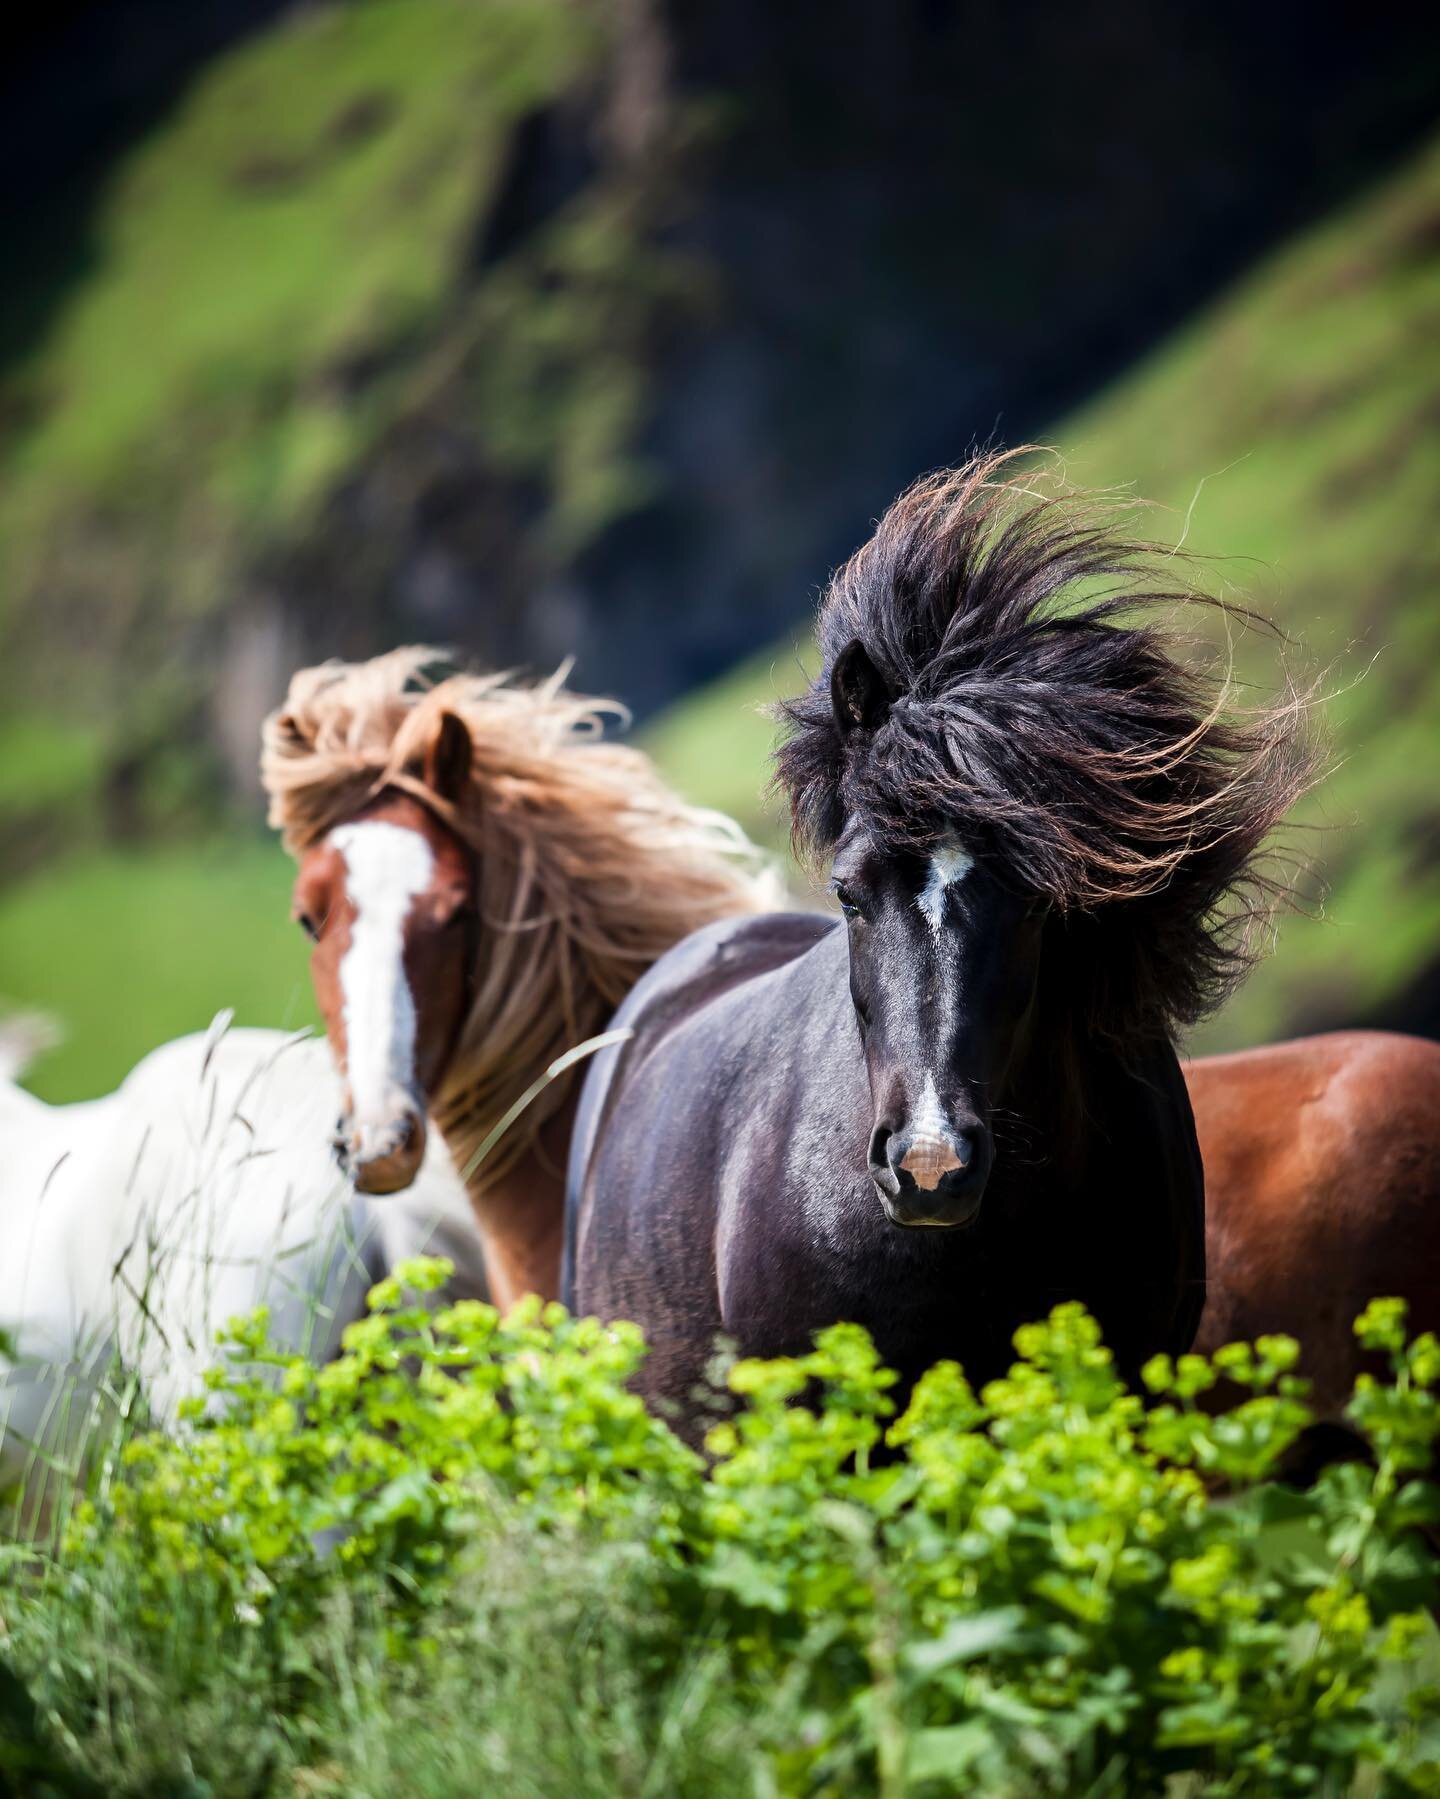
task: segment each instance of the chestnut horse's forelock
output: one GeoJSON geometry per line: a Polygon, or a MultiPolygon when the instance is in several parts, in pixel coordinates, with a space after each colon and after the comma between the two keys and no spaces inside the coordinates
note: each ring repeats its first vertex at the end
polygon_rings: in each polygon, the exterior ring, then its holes
{"type": "Polygon", "coordinates": [[[1310,698],[1289,684],[1278,703],[1236,710],[1230,682],[1187,659],[1165,619],[1204,610],[1230,625],[1256,616],[1176,579],[1186,560],[1118,531],[1116,501],[1069,488],[1053,464],[1024,449],[979,455],[962,468],[925,477],[892,504],[868,542],[834,575],[819,612],[822,673],[805,695],[780,707],[789,734],[777,753],[776,782],[789,798],[797,851],[827,854],[850,816],[891,848],[922,848],[949,834],[1011,881],[1066,914],[1082,1008],[1094,1028],[1119,1041],[1173,1031],[1209,1011],[1244,974],[1264,937],[1254,930],[1293,889],[1293,862],[1275,858],[1271,832],[1317,771],[1310,698]],[[842,733],[835,720],[830,674],[840,653],[858,638],[889,699],[871,728],[842,733]]]}
{"type": "MultiPolygon", "coordinates": [[[[357,664],[329,663],[295,674],[285,703],[263,726],[262,772],[272,822],[297,857],[387,788],[408,792],[428,806],[474,852],[479,920],[470,1007],[440,1092],[428,1096],[429,1108],[461,1170],[509,1108],[557,1057],[599,1031],[642,973],[680,938],[721,917],[769,909],[781,899],[779,883],[738,827],[718,814],[686,804],[668,787],[643,751],[605,738],[606,721],[626,716],[619,704],[570,692],[561,674],[533,684],[504,675],[428,676],[447,657],[434,649],[412,646],[357,664]],[[472,747],[471,777],[456,804],[428,790],[421,771],[447,712],[465,722],[472,747]]],[[[539,1131],[570,1097],[573,1072],[550,1083],[470,1177],[472,1191],[483,1191],[535,1147],[539,1131]]]]}

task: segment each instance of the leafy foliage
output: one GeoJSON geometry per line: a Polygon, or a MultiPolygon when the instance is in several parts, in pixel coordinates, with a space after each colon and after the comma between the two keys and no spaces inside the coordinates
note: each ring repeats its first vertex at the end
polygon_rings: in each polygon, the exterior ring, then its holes
{"type": "Polygon", "coordinates": [[[527,1790],[776,1792],[1055,1793],[1345,1791],[1363,1767],[1388,1793],[1440,1791],[1440,1688],[1424,1683],[1434,1569],[1416,1529],[1440,1520],[1436,1490],[1424,1481],[1440,1435],[1440,1344],[1428,1335],[1407,1343],[1399,1304],[1373,1304],[1355,1327],[1390,1372],[1359,1381],[1349,1413],[1373,1460],[1329,1469],[1308,1493],[1278,1485],[1275,1473],[1309,1421],[1293,1342],[1278,1338],[1148,1365],[1149,1405],[1122,1387],[1091,1318],[1072,1305],[1019,1332],[1011,1374],[976,1393],[953,1364],[925,1374],[903,1409],[865,1331],[839,1324],[804,1357],[734,1363],[726,1378],[738,1409],[711,1429],[702,1459],[626,1387],[645,1350],[635,1327],[571,1319],[558,1307],[429,1306],[445,1265],[416,1261],[378,1286],[338,1361],[319,1368],[268,1346],[263,1315],[232,1327],[229,1354],[177,1441],[146,1434],[123,1450],[123,1471],[75,1509],[57,1557],[11,1593],[3,1623],[46,1730],[113,1791],[186,1772],[208,1791],[369,1791],[428,1707],[464,1715],[451,1767],[439,1733],[407,1737],[407,1790],[457,1791],[524,1766],[527,1790]],[[220,1686],[248,1712],[241,1766],[206,1732],[220,1686]],[[1242,1403],[1213,1417],[1200,1404],[1221,1373],[1246,1391],[1242,1403]]]}

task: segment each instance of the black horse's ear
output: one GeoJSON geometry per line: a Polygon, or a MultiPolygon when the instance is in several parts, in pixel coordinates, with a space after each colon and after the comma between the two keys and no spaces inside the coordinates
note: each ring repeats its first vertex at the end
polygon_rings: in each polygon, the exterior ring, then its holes
{"type": "Polygon", "coordinates": [[[888,713],[891,701],[884,682],[860,639],[851,640],[838,655],[832,668],[831,693],[835,719],[842,736],[857,728],[876,729],[883,723],[888,713]]]}
{"type": "Polygon", "coordinates": [[[424,778],[426,786],[441,799],[452,804],[458,801],[470,777],[473,748],[469,729],[457,714],[447,711],[442,713],[439,727],[426,752],[424,766],[424,778]]]}

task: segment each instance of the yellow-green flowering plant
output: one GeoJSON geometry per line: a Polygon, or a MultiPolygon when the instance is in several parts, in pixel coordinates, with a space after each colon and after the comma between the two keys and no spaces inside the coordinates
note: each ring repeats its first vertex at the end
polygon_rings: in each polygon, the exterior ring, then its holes
{"type": "Polygon", "coordinates": [[[1310,1419],[1296,1345],[1279,1337],[1147,1365],[1143,1395],[1125,1389],[1090,1317],[1071,1304],[1017,1333],[1015,1367],[977,1392],[953,1364],[930,1369],[903,1403],[864,1330],[843,1324],[822,1333],[809,1355],[728,1366],[731,1412],[711,1427],[702,1456],[643,1406],[628,1384],[645,1351],[639,1332],[528,1303],[503,1320],[487,1305],[433,1306],[445,1265],[417,1261],[378,1286],[338,1359],[322,1368],[270,1348],[262,1315],[232,1327],[228,1358],[175,1437],[141,1435],[73,1516],[61,1552],[6,1623],[57,1727],[78,1744],[108,1682],[78,1654],[26,1654],[51,1606],[100,1620],[141,1672],[177,1694],[237,1666],[265,1692],[287,1755],[331,1738],[337,1619],[370,1619],[384,1645],[385,1683],[475,1678],[486,1744],[514,1727],[496,1694],[508,1617],[562,1619],[579,1668],[596,1640],[605,1681],[623,1666],[638,1741],[673,1745],[678,1694],[723,1694],[757,1782],[793,1793],[1317,1793],[1440,1790],[1440,1695],[1433,1684],[1435,1565],[1423,1535],[1440,1517],[1429,1474],[1440,1438],[1440,1347],[1431,1335],[1408,1341],[1399,1305],[1372,1304],[1355,1327],[1390,1373],[1358,1382],[1348,1417],[1369,1458],[1330,1468],[1303,1492],[1278,1478],[1310,1419]],[[1222,1375],[1245,1396],[1216,1414],[1202,1404],[1222,1375]]]}

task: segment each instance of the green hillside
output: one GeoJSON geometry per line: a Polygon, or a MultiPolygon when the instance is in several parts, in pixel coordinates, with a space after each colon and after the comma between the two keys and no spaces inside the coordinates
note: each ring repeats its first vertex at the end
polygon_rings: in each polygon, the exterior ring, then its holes
{"type": "Polygon", "coordinates": [[[108,1089],[153,1046],[204,1027],[221,1007],[234,1009],[238,1023],[298,1029],[316,1022],[305,941],[289,917],[289,892],[294,869],[275,843],[255,839],[153,849],[145,853],[97,852],[72,859],[0,893],[0,1014],[11,1010],[42,1011],[61,1025],[64,1040],[38,1062],[27,1085],[52,1102],[84,1098],[108,1089]]]}
{"type": "MultiPolygon", "coordinates": [[[[1223,576],[1281,617],[1328,677],[1340,765],[1309,812],[1324,829],[1313,841],[1332,892],[1323,918],[1287,921],[1278,953],[1203,1040],[1215,1044],[1258,1040],[1293,1028],[1368,1016],[1440,954],[1440,535],[1435,531],[1440,449],[1440,143],[1377,192],[1290,245],[1098,399],[1051,431],[1078,481],[1126,484],[1174,509],[1156,516],[1171,540],[1228,557],[1223,576]]],[[[251,839],[236,849],[172,847],[142,856],[100,852],[53,866],[0,894],[0,1004],[44,1005],[61,1016],[68,1042],[38,1067],[34,1086],[51,1099],[79,1097],[112,1082],[153,1042],[203,1025],[220,1005],[235,1005],[242,1022],[289,1024],[309,1017],[302,944],[286,919],[287,862],[251,839]]],[[[807,648],[790,637],[657,721],[645,740],[688,794],[729,811],[777,844],[782,830],[761,803],[771,729],[759,706],[798,685],[807,648]]],[[[52,782],[88,788],[94,748],[58,744],[30,725],[36,768],[52,782]]],[[[79,414],[44,454],[83,454],[79,414]]],[[[0,756],[0,794],[23,784],[23,756],[0,756]]],[[[309,431],[294,414],[295,445],[309,431]]]]}
{"type": "MultiPolygon", "coordinates": [[[[1089,485],[1123,484],[1170,509],[1155,516],[1156,536],[1224,559],[1221,577],[1281,621],[1325,677],[1339,765],[1304,816],[1320,828],[1308,842],[1331,891],[1322,917],[1287,920],[1278,953],[1203,1036],[1207,1046],[1255,1041],[1297,1028],[1363,1018],[1394,996],[1440,952],[1440,348],[1440,141],[1380,190],[1284,249],[1092,403],[1045,435],[1065,452],[1071,478],[1089,485]]],[[[769,735],[760,706],[796,686],[799,663],[788,641],[675,709],[652,730],[651,746],[693,796],[734,812],[767,841],[780,841],[780,822],[760,805],[769,735]]]]}
{"type": "Polygon", "coordinates": [[[281,509],[300,504],[335,463],[341,434],[361,424],[319,377],[327,368],[338,382],[346,358],[429,320],[450,282],[456,258],[511,121],[555,89],[571,68],[568,25],[555,5],[538,5],[523,22],[514,4],[484,0],[485,31],[464,4],[377,5],[302,16],[217,60],[167,123],[118,167],[95,224],[102,258],[21,378],[41,399],[5,497],[6,521],[68,488],[103,491],[127,481],[126,464],[159,422],[192,423],[191,442],[152,447],[218,506],[230,504],[241,516],[274,493],[281,509]],[[183,465],[200,447],[208,453],[199,470],[183,465]]]}
{"type": "MultiPolygon", "coordinates": [[[[163,119],[115,160],[83,224],[84,250],[46,301],[45,331],[31,342],[24,327],[34,301],[18,281],[0,301],[0,853],[38,817],[66,844],[94,839],[96,787],[114,768],[136,768],[134,813],[144,829],[214,807],[216,657],[226,649],[225,624],[278,605],[326,616],[325,642],[337,643],[336,611],[362,612],[383,578],[378,547],[332,516],[337,489],[393,452],[392,490],[417,480],[426,452],[392,447],[464,428],[468,457],[495,480],[523,485],[536,557],[579,542],[623,506],[639,478],[626,454],[636,400],[623,307],[629,279],[644,287],[655,273],[603,178],[585,184],[503,268],[489,267],[478,240],[498,196],[521,122],[585,85],[608,51],[606,15],[557,0],[374,0],[360,7],[298,8],[212,60],[163,119]],[[301,550],[317,560],[301,576],[290,569],[301,550]]],[[[11,255],[23,267],[31,244],[17,225],[11,255]]]]}

